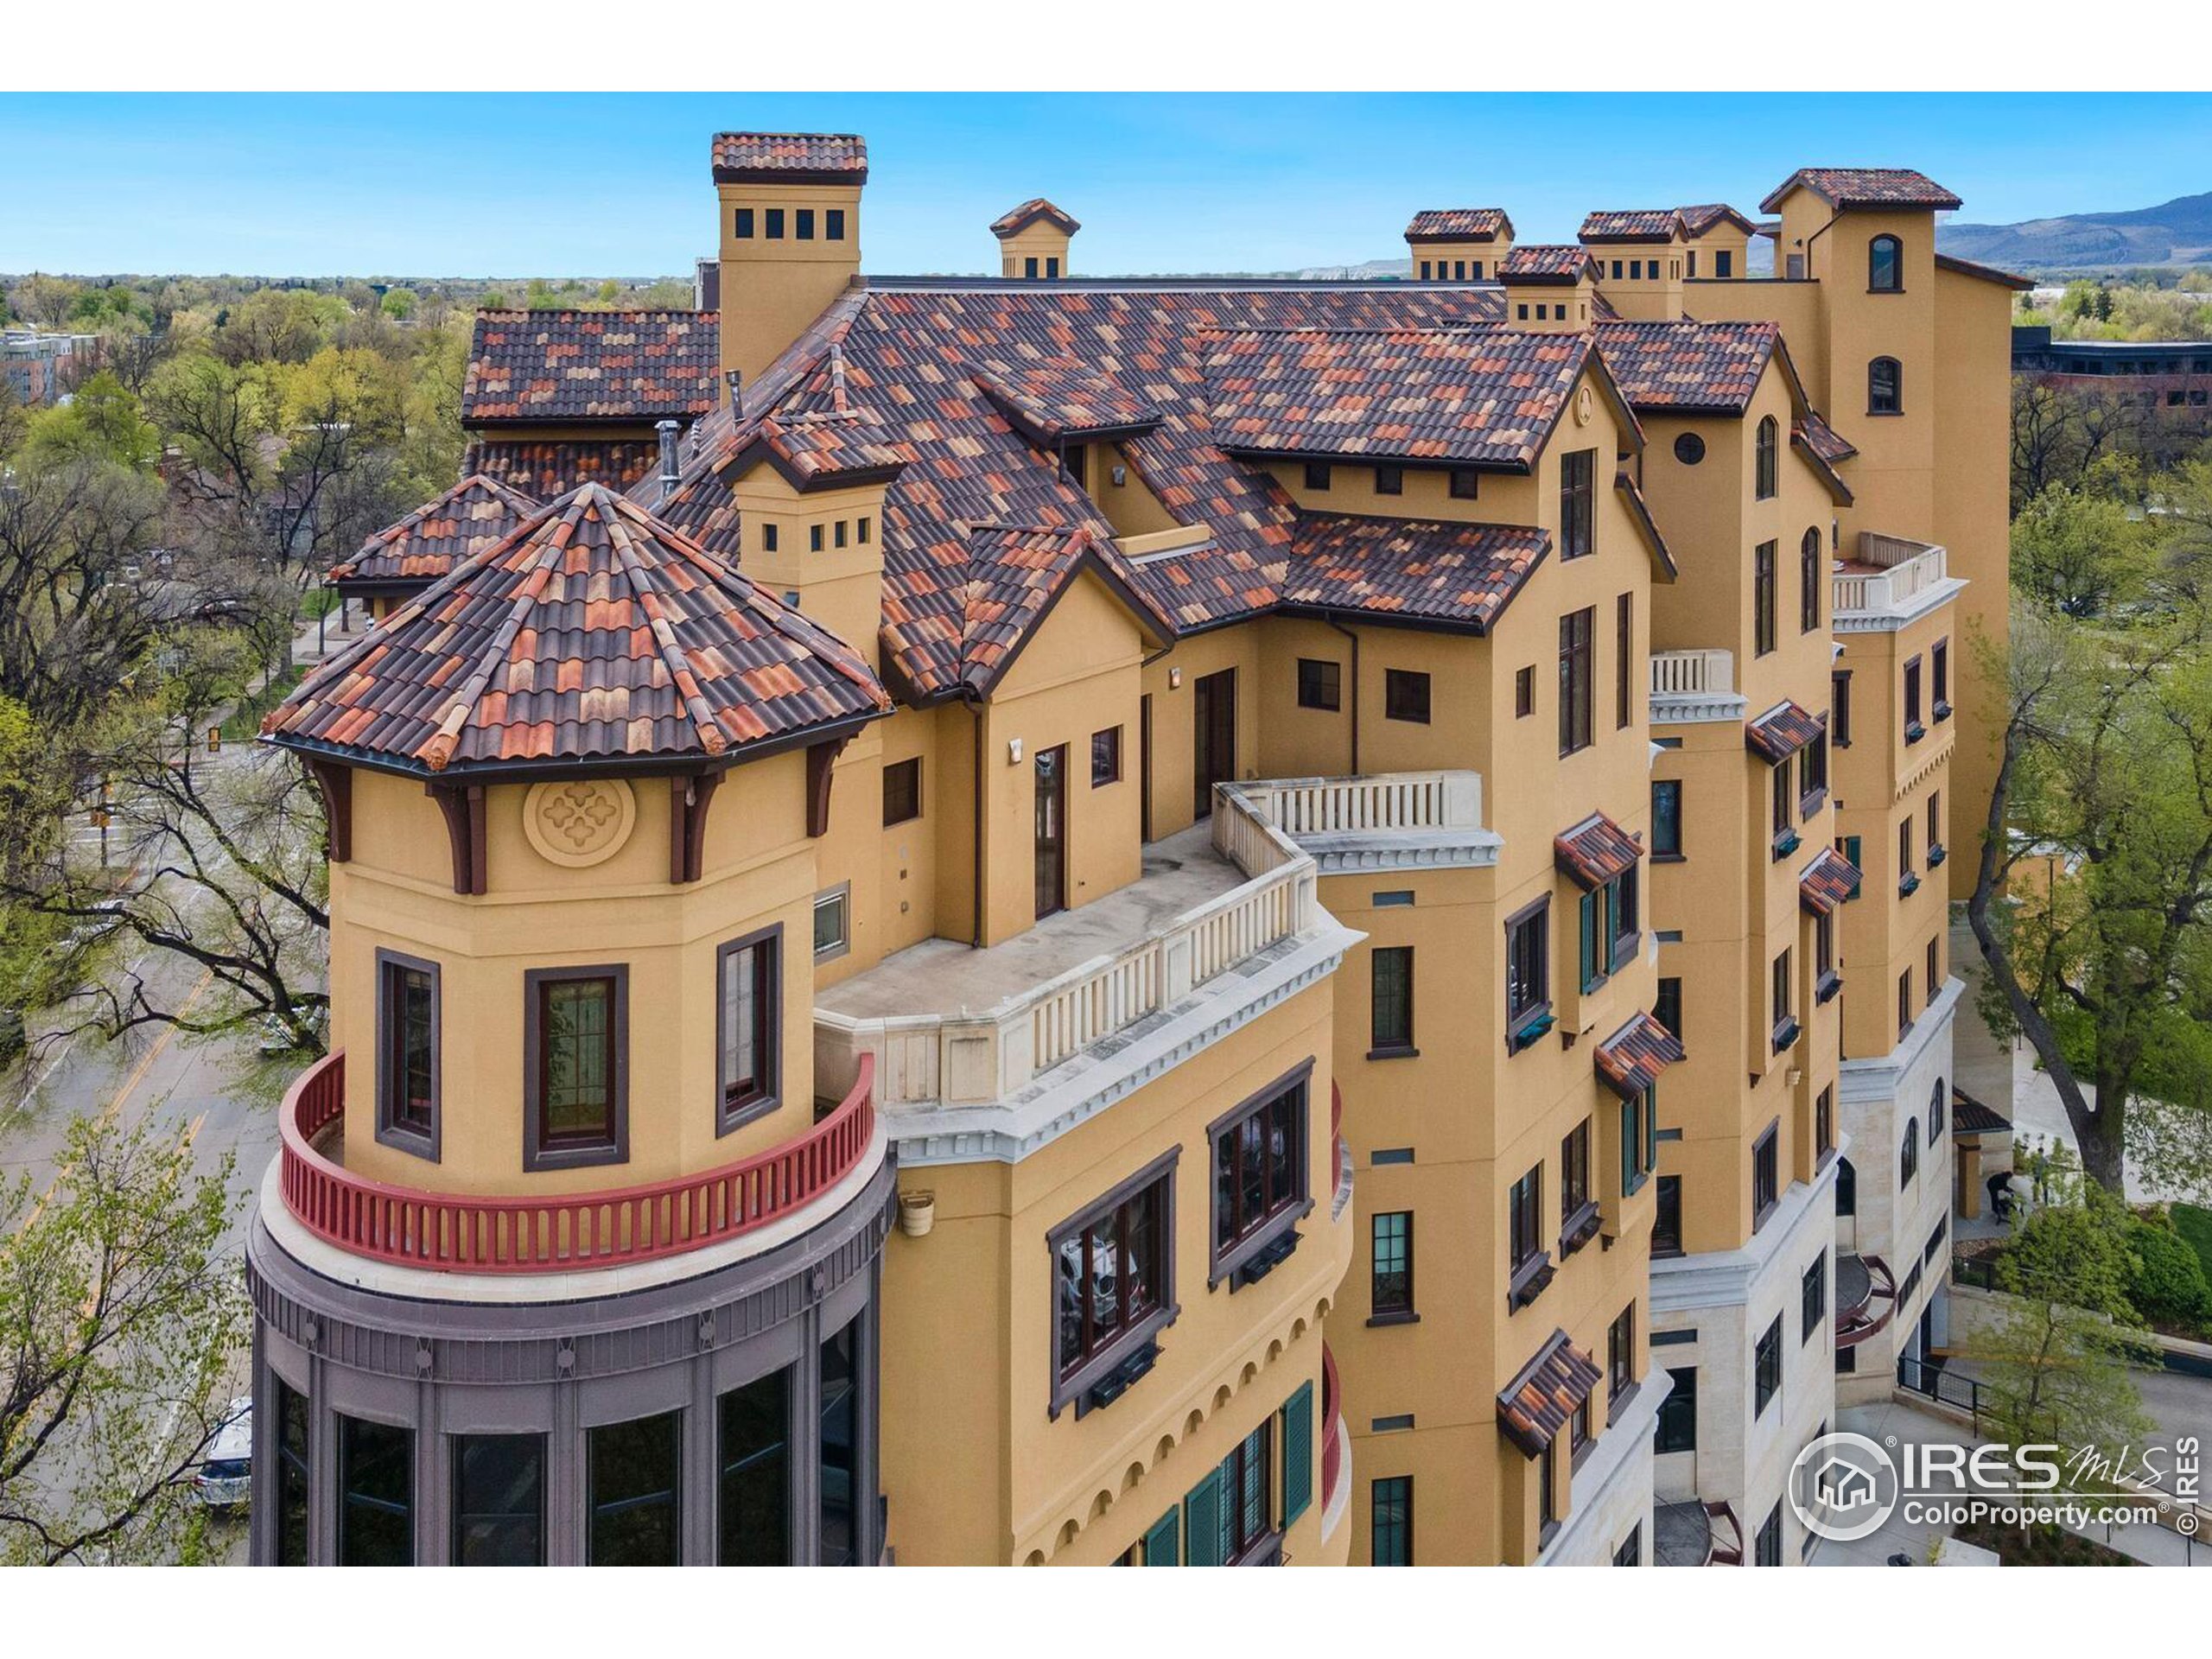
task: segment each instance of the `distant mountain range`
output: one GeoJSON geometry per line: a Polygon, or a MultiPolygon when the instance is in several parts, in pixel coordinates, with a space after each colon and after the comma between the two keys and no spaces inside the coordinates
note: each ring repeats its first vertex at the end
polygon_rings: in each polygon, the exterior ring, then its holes
{"type": "Polygon", "coordinates": [[[2123,212],[2076,214],[2005,225],[1942,224],[1937,232],[1938,245],[1945,253],[1998,266],[2059,270],[2101,269],[2121,266],[2212,263],[2212,193],[2179,197],[2156,207],[2123,212]]]}

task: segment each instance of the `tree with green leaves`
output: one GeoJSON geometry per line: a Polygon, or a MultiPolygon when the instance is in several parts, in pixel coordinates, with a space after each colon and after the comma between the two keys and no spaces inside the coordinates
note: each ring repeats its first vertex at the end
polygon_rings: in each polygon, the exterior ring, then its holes
{"type": "Polygon", "coordinates": [[[197,1174],[187,1138],[105,1117],[72,1124],[58,1175],[42,1192],[23,1176],[0,1190],[0,1562],[43,1564],[194,1560],[199,1519],[188,1480],[227,1415],[238,1355],[250,1331],[250,1310],[237,1262],[223,1242],[238,1205],[226,1196],[232,1163],[197,1174]]]}

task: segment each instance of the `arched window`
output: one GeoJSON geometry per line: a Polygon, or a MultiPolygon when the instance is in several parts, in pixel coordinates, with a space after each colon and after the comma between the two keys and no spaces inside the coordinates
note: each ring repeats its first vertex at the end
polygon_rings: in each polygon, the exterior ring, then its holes
{"type": "Polygon", "coordinates": [[[1901,1190],[1911,1184],[1916,1173],[1919,1152],[1918,1123],[1916,1119],[1909,1119],[1904,1132],[1900,1151],[1900,1166],[1899,1183],[1901,1190]]]}
{"type": "Polygon", "coordinates": [[[1899,238],[1886,234],[1874,237],[1869,244],[1869,289],[1873,291],[1893,292],[1902,290],[1902,248],[1899,238]]]}
{"type": "Polygon", "coordinates": [[[1822,585],[1822,537],[1820,529],[1808,528],[1801,542],[1801,632],[1810,632],[1819,629],[1821,621],[1821,591],[1822,585]]]}
{"type": "Polygon", "coordinates": [[[1778,491],[1778,423],[1772,416],[1762,418],[1757,429],[1755,462],[1756,466],[1755,493],[1758,499],[1773,499],[1778,491]]]}
{"type": "Polygon", "coordinates": [[[1835,1212],[1838,1217],[1856,1215],[1856,1180],[1855,1167],[1848,1158],[1839,1158],[1835,1189],[1835,1212]]]}
{"type": "Polygon", "coordinates": [[[1943,1129],[1947,1094],[1944,1081],[1939,1077],[1934,1084],[1929,1103],[1927,1132],[1928,1143],[1932,1146],[1936,1143],[1943,1129]]]}
{"type": "Polygon", "coordinates": [[[1901,412],[1901,368],[1897,359],[1879,356],[1871,361],[1868,372],[1868,413],[1874,415],[1894,415],[1901,412]]]}

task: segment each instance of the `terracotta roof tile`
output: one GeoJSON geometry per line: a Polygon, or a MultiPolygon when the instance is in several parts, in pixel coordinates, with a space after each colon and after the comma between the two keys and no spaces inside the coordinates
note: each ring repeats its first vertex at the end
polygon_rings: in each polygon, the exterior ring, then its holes
{"type": "Polygon", "coordinates": [[[1831,848],[1822,849],[1801,872],[1800,883],[1801,902],[1804,909],[1816,915],[1828,915],[1859,892],[1863,873],[1842,854],[1831,848]]]}
{"type": "Polygon", "coordinates": [[[817,182],[864,183],[868,173],[865,139],[855,134],[723,132],[715,135],[712,144],[713,176],[716,182],[817,182]]]}
{"type": "Polygon", "coordinates": [[[1745,725],[1746,746],[1770,763],[1779,764],[1821,735],[1825,729],[1825,723],[1791,701],[1786,700],[1745,725]]]}
{"type": "Polygon", "coordinates": [[[326,580],[342,589],[389,592],[416,589],[447,575],[455,564],[493,544],[539,507],[537,500],[479,473],[468,476],[435,499],[369,538],[352,558],[332,568],[326,580]]]}
{"type": "Polygon", "coordinates": [[[463,474],[479,474],[543,502],[563,494],[583,483],[594,482],[623,491],[655,474],[658,457],[658,437],[634,440],[539,440],[472,439],[464,454],[463,474]]]}
{"type": "Polygon", "coordinates": [[[1390,332],[1261,331],[1223,335],[1205,364],[1215,441],[1234,453],[1331,455],[1526,468],[1532,464],[1590,356],[1586,336],[1497,328],[1390,332]]]}
{"type": "Polygon", "coordinates": [[[508,310],[478,313],[461,397],[461,416],[465,424],[693,419],[713,406],[718,394],[718,313],[693,311],[508,310]]]}
{"type": "Polygon", "coordinates": [[[460,772],[501,763],[714,760],[888,712],[889,699],[874,677],[849,647],[627,500],[588,484],[536,513],[505,540],[471,558],[315,670],[263,723],[263,734],[282,745],[338,753],[418,772],[460,772]]]}
{"type": "Polygon", "coordinates": [[[1299,518],[1281,587],[1281,603],[1294,609],[1344,611],[1487,631],[1551,548],[1548,532],[1538,528],[1310,513],[1299,518]]]}
{"type": "Polygon", "coordinates": [[[1530,1362],[1497,1397],[1499,1429],[1529,1459],[1539,1458],[1590,1396],[1602,1374],[1593,1359],[1574,1350],[1565,1330],[1556,1330],[1530,1362]]]}
{"type": "Polygon", "coordinates": [[[1952,1090],[1951,1128],[1954,1133],[1978,1134],[2003,1132],[2012,1129],[2012,1122],[1955,1085],[1952,1090]]]}
{"type": "Polygon", "coordinates": [[[1673,209],[1599,211],[1588,213],[1580,228],[1579,238],[1583,243],[1643,243],[1671,241],[1682,228],[1680,214],[1673,209]]]}
{"type": "Polygon", "coordinates": [[[1554,866],[1586,891],[1596,889],[1636,867],[1643,853],[1638,841],[1603,813],[1597,813],[1554,838],[1554,866]]]}
{"type": "Polygon", "coordinates": [[[1774,353],[1779,328],[1771,322],[1705,322],[1686,320],[1676,321],[1606,321],[1597,326],[1599,351],[1627,402],[1638,411],[1741,414],[1747,407],[1774,353]]]}
{"type": "Polygon", "coordinates": [[[1693,238],[1702,236],[1724,221],[1731,223],[1748,234],[1754,233],[1758,226],[1747,217],[1726,203],[1713,203],[1677,207],[1675,211],[1682,222],[1685,232],[1693,238]]]}
{"type": "Polygon", "coordinates": [[[2027,291],[2035,286],[2034,279],[1939,251],[1933,256],[1937,268],[2002,285],[2018,291],[2027,291]]]}
{"type": "Polygon", "coordinates": [[[1046,199],[1039,196],[1025,201],[995,220],[989,227],[993,234],[1001,238],[1011,237],[1039,219],[1047,220],[1065,234],[1072,235],[1081,229],[1080,222],[1046,199]]]}
{"type": "Polygon", "coordinates": [[[1817,411],[1808,410],[1793,423],[1793,435],[1802,437],[1807,448],[1816,456],[1832,467],[1858,454],[1855,448],[1836,432],[1817,411]]]}
{"type": "Polygon", "coordinates": [[[978,361],[974,379],[1024,435],[1050,446],[1065,439],[1130,435],[1159,423],[1159,412],[1147,399],[1072,358],[1033,359],[994,356],[978,361]]]}
{"type": "Polygon", "coordinates": [[[1799,168],[1760,202],[1761,212],[1776,212],[1794,188],[1807,188],[1837,209],[1897,207],[1956,210],[1963,205],[1957,196],[1916,170],[1902,168],[1799,168]]]}
{"type": "Polygon", "coordinates": [[[1649,1013],[1639,1010],[1621,1027],[1597,1046],[1593,1056],[1596,1071],[1616,1093],[1628,1099],[1650,1088],[1668,1065],[1684,1059],[1682,1043],[1649,1013]]]}
{"type": "Polygon", "coordinates": [[[1497,273],[1499,282],[1510,284],[1571,284],[1586,276],[1595,281],[1599,273],[1596,257],[1579,245],[1516,245],[1499,264],[1497,273]]]}
{"type": "Polygon", "coordinates": [[[1454,241],[1491,241],[1502,233],[1510,238],[1513,233],[1512,223],[1503,210],[1496,207],[1424,210],[1416,213],[1407,227],[1404,238],[1410,243],[1454,241]]]}

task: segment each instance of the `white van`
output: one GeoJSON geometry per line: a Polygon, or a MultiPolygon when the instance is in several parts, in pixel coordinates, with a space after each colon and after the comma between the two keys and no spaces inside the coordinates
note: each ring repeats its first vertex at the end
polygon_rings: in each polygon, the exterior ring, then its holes
{"type": "Polygon", "coordinates": [[[210,1508],[226,1509],[245,1501],[250,1494],[252,1447],[252,1403],[251,1396],[240,1396],[232,1401],[223,1421],[208,1444],[205,1458],[192,1477],[193,1493],[198,1502],[210,1508]]]}

